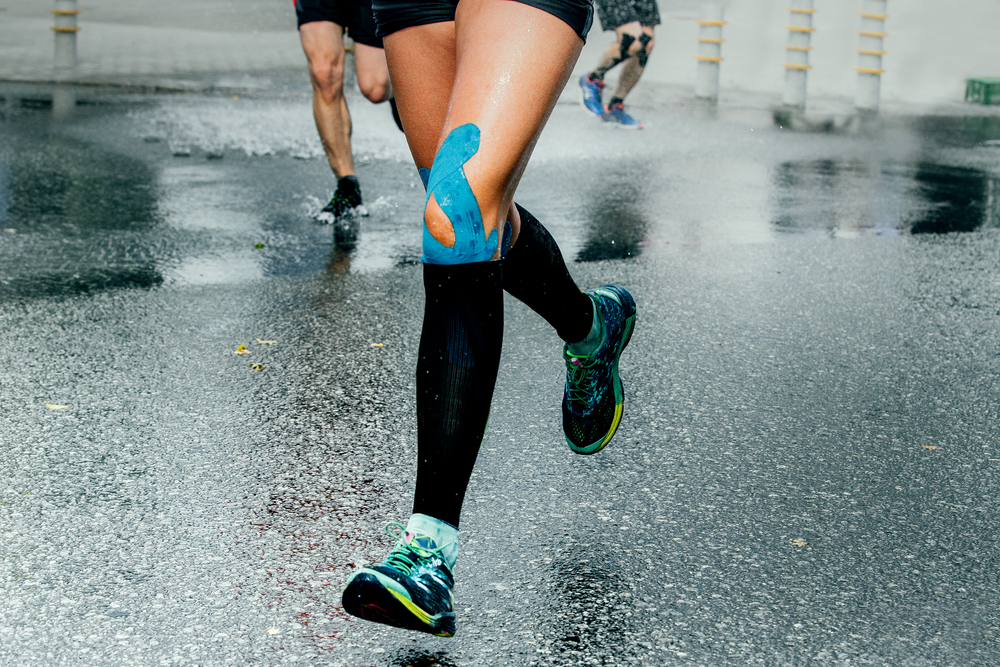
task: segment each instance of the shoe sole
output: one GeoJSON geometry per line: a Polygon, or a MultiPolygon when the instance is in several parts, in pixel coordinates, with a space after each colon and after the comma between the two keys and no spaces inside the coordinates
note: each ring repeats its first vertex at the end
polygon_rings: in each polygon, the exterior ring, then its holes
{"type": "Polygon", "coordinates": [[[621,123],[617,121],[604,121],[611,124],[618,129],[627,130],[638,130],[643,129],[644,125],[643,124],[635,125],[628,125],[621,123]]]}
{"type": "MultiPolygon", "coordinates": [[[[628,291],[616,285],[623,293],[605,291],[604,294],[614,297],[623,308],[629,308],[633,314],[626,319],[612,369],[612,378],[616,404],[614,417],[607,433],[600,439],[588,446],[581,447],[573,443],[566,437],[567,444],[573,452],[583,455],[590,455],[598,452],[608,445],[618,430],[623,414],[624,400],[624,387],[619,375],[619,361],[622,353],[629,343],[632,335],[637,317],[637,310],[634,299],[628,291]],[[627,303],[622,303],[621,298],[627,296],[627,303]]],[[[599,292],[604,288],[600,288],[594,292],[599,292]]]]}
{"type": "Polygon", "coordinates": [[[578,84],[580,91],[580,105],[583,110],[594,117],[603,119],[603,114],[598,114],[585,105],[585,92],[582,86],[578,84]]]}
{"type": "Polygon", "coordinates": [[[415,604],[406,592],[398,583],[376,571],[364,568],[349,580],[342,597],[342,605],[348,613],[362,619],[387,625],[426,633],[441,637],[452,637],[455,632],[455,612],[444,612],[432,615],[415,604]]]}

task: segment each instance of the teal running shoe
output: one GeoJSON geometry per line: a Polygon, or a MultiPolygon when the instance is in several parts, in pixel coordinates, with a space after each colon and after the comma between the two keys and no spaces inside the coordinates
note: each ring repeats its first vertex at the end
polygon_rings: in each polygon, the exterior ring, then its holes
{"type": "Polygon", "coordinates": [[[622,103],[616,103],[609,106],[602,117],[605,122],[610,122],[615,123],[626,129],[643,129],[643,123],[633,117],[625,111],[622,103]]]}
{"type": "Polygon", "coordinates": [[[438,545],[426,535],[407,533],[404,525],[394,522],[386,525],[386,532],[397,539],[396,546],[382,563],[362,568],[353,574],[344,587],[341,604],[349,614],[370,621],[450,638],[455,632],[455,614],[453,610],[453,598],[454,578],[441,553],[451,545],[438,545]],[[399,527],[400,533],[393,533],[391,527],[399,527]]]}
{"type": "Polygon", "coordinates": [[[602,101],[602,91],[605,84],[603,80],[591,80],[589,74],[584,74],[579,81],[579,85],[581,90],[580,101],[581,107],[589,113],[599,118],[604,115],[604,107],[602,101]]]}
{"type": "Polygon", "coordinates": [[[573,355],[565,345],[563,355],[567,369],[567,373],[562,411],[564,432],[569,448],[578,454],[593,454],[604,448],[616,433],[623,414],[624,394],[623,385],[619,376],[619,357],[629,342],[635,325],[637,314],[635,301],[626,289],[617,285],[609,284],[588,292],[603,320],[605,341],[591,355],[584,357],[573,355]]]}

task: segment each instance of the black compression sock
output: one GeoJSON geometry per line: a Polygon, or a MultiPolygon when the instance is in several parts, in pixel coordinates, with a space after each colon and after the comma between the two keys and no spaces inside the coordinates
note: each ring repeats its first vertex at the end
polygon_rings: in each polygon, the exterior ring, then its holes
{"type": "Polygon", "coordinates": [[[521,206],[517,205],[521,220],[520,231],[516,242],[501,261],[503,272],[503,288],[510,294],[523,302],[549,322],[556,330],[561,339],[571,343],[583,340],[591,330],[593,318],[593,306],[590,297],[580,291],[570,275],[556,242],[539,221],[521,206]]]}
{"type": "Polygon", "coordinates": [[[500,262],[484,262],[464,265],[424,265],[426,304],[417,365],[418,464],[413,512],[428,515],[458,527],[462,503],[486,427],[501,354],[503,326],[503,304],[500,262]]]}
{"type": "Polygon", "coordinates": [[[614,105],[617,104],[623,104],[624,100],[623,98],[619,97],[612,97],[609,103],[609,107],[614,105]]]}

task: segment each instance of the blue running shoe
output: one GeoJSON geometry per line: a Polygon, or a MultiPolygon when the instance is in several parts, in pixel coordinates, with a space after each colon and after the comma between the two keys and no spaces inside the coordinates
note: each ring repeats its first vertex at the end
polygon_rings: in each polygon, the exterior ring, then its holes
{"type": "Polygon", "coordinates": [[[618,124],[625,129],[642,129],[644,124],[624,111],[623,103],[615,103],[607,108],[602,118],[606,122],[613,122],[618,124]]]}
{"type": "Polygon", "coordinates": [[[604,113],[604,107],[602,101],[602,91],[605,84],[603,80],[591,80],[589,74],[584,74],[579,81],[579,85],[581,90],[580,103],[583,109],[589,113],[599,118],[603,117],[604,113]]]}
{"type": "Polygon", "coordinates": [[[578,454],[593,454],[604,448],[616,433],[623,414],[624,393],[618,370],[620,355],[630,341],[637,315],[636,303],[630,293],[622,287],[610,284],[588,292],[603,319],[604,339],[600,347],[589,356],[582,357],[571,354],[565,345],[563,355],[567,368],[567,374],[562,408],[564,432],[569,448],[578,454]]]}
{"type": "Polygon", "coordinates": [[[382,563],[362,568],[353,574],[344,587],[341,601],[346,612],[359,618],[392,626],[424,632],[443,637],[452,637],[455,632],[455,619],[452,590],[454,586],[453,576],[441,553],[451,545],[438,545],[427,535],[406,533],[406,527],[398,523],[386,524],[386,532],[397,539],[396,546],[382,563]],[[401,533],[393,533],[391,527],[398,527],[401,533]]]}

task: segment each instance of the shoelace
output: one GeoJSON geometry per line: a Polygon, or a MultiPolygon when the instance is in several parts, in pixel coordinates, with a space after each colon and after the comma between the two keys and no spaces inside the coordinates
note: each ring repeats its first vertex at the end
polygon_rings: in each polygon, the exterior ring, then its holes
{"type": "Polygon", "coordinates": [[[395,547],[385,559],[385,563],[411,577],[414,570],[420,561],[426,560],[438,554],[450,545],[446,544],[434,549],[428,549],[414,545],[411,541],[406,541],[406,526],[397,522],[390,522],[385,525],[386,533],[397,540],[395,547]],[[392,527],[399,528],[399,533],[393,532],[392,527]],[[407,555],[412,554],[416,557],[416,561],[407,555]]]}
{"type": "Polygon", "coordinates": [[[593,397],[594,389],[599,374],[595,372],[587,372],[594,369],[596,362],[586,363],[579,357],[570,357],[566,362],[571,374],[569,381],[569,401],[588,404],[588,399],[593,397]]]}

